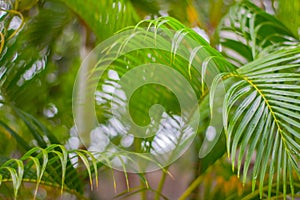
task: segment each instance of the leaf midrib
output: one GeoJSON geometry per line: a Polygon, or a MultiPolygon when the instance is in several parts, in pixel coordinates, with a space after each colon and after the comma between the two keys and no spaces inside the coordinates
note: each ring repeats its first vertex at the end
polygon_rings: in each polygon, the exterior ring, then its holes
{"type": "Polygon", "coordinates": [[[230,73],[230,74],[224,77],[224,79],[228,78],[233,77],[241,78],[242,79],[252,86],[259,94],[263,99],[263,100],[267,106],[268,110],[270,111],[271,115],[274,120],[279,133],[283,142],[285,150],[287,151],[289,156],[290,156],[290,151],[286,144],[286,141],[283,135],[283,131],[284,132],[280,125],[278,118],[276,116],[275,112],[274,112],[272,107],[265,95],[266,94],[263,94],[262,90],[261,90],[247,77],[240,74],[232,73],[230,73]]]}

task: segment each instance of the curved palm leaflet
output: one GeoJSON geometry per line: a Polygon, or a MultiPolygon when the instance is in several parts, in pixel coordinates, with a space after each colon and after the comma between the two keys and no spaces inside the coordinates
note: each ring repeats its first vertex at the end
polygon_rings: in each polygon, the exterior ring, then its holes
{"type": "MultiPolygon", "coordinates": [[[[299,82],[300,52],[299,40],[292,32],[273,16],[268,14],[248,1],[243,1],[232,6],[219,25],[216,36],[219,40],[220,52],[211,47],[195,32],[171,17],[149,20],[142,23],[154,27],[163,26],[173,30],[191,34],[206,50],[202,52],[203,60],[198,66],[191,65],[194,60],[187,62],[178,62],[175,68],[184,72],[187,77],[193,77],[194,89],[198,91],[201,98],[200,107],[201,116],[199,122],[204,128],[199,128],[198,134],[205,138],[206,128],[213,113],[208,111],[214,109],[214,100],[218,91],[219,84],[224,82],[226,89],[226,94],[223,102],[222,115],[226,144],[220,143],[225,146],[233,168],[246,184],[250,178],[252,185],[252,191],[259,194],[260,198],[283,197],[296,197],[299,188],[300,166],[300,86],[299,82]],[[194,68],[205,68],[205,57],[208,63],[217,67],[220,72],[214,79],[210,88],[204,85],[201,78],[194,68]]],[[[33,198],[36,198],[39,185],[43,184],[73,194],[79,198],[84,198],[84,187],[83,180],[88,180],[93,188],[93,176],[97,177],[98,169],[104,165],[95,159],[95,155],[85,150],[66,150],[64,146],[46,126],[26,111],[22,110],[22,103],[32,101],[32,97],[26,97],[25,93],[30,90],[47,65],[53,48],[52,43],[72,19],[71,11],[81,18],[94,32],[98,40],[102,40],[114,32],[121,30],[123,23],[127,26],[136,24],[138,20],[130,1],[119,1],[122,6],[118,7],[118,3],[111,1],[105,3],[98,11],[111,10],[111,18],[122,18],[123,22],[109,25],[105,22],[110,18],[103,15],[101,23],[94,25],[100,17],[84,11],[91,9],[96,1],[90,0],[91,4],[84,4],[80,1],[52,2],[57,8],[64,3],[69,9],[56,10],[57,15],[49,21],[46,13],[41,13],[32,20],[32,27],[25,22],[22,14],[15,5],[7,4],[1,16],[0,71],[0,95],[4,97],[0,102],[8,110],[24,125],[37,142],[36,146],[29,144],[7,119],[0,120],[1,129],[16,139],[17,143],[26,153],[19,159],[5,158],[0,160],[0,184],[3,188],[4,183],[12,183],[13,189],[11,196],[16,199],[23,182],[37,183],[33,198]],[[18,27],[10,26],[12,19],[17,15],[20,23],[18,27]],[[37,67],[36,74],[28,74],[28,71],[33,66],[37,67]],[[37,45],[40,51],[33,56],[29,56],[37,45]],[[110,31],[108,35],[102,35],[101,30],[106,28],[110,31]],[[80,172],[76,166],[80,164],[85,167],[80,172]],[[40,31],[46,28],[48,35],[40,31]],[[33,37],[36,33],[43,37],[33,37]],[[29,39],[23,45],[24,38],[29,39]]],[[[170,56],[158,50],[156,56],[162,62],[169,62],[170,56]]],[[[149,187],[146,178],[141,174],[141,178],[148,189],[149,187]]],[[[101,158],[109,164],[109,157],[101,158]]],[[[212,147],[212,153],[219,151],[212,147]]],[[[145,60],[149,52],[144,52],[145,60]]],[[[133,56],[126,59],[134,61],[133,56]]],[[[155,192],[165,198],[159,191],[155,192]]]]}

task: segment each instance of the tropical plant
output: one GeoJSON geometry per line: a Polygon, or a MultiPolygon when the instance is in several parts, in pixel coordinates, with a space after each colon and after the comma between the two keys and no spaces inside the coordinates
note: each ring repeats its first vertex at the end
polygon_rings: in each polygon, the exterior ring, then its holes
{"type": "MultiPolygon", "coordinates": [[[[0,86],[0,139],[0,197],[4,199],[51,199],[60,197],[66,199],[134,198],[151,199],[217,199],[266,199],[295,199],[299,197],[300,187],[300,74],[299,18],[300,2],[293,0],[289,5],[284,1],[240,1],[212,0],[205,2],[194,0],[179,1],[173,0],[156,1],[144,0],[71,1],[51,0],[9,0],[1,2],[0,23],[0,86]],[[111,90],[106,90],[104,86],[115,87],[119,80],[108,75],[114,73],[121,77],[141,64],[153,63],[167,65],[182,75],[196,94],[198,106],[194,113],[199,113],[198,128],[190,148],[181,158],[170,166],[159,166],[162,174],[142,173],[135,175],[127,173],[125,155],[114,152],[95,151],[80,144],[72,113],[72,97],[73,87],[80,64],[89,51],[105,40],[125,31],[131,32],[113,43],[104,43],[111,52],[116,44],[120,44],[123,48],[142,43],[151,44],[148,48],[123,53],[110,66],[98,82],[95,98],[99,123],[107,132],[118,132],[109,112],[111,90]],[[185,187],[181,194],[166,191],[172,187],[168,182],[172,177],[185,187]],[[178,178],[180,169],[186,174],[187,163],[194,164],[187,180],[178,178]],[[114,157],[121,161],[122,174],[111,169],[114,157]],[[221,126],[220,130],[210,137],[211,127],[221,126]],[[113,194],[104,194],[112,188],[113,194]],[[222,97],[222,88],[225,92],[222,97]]],[[[175,116],[180,115],[180,106],[173,93],[154,84],[148,85],[134,93],[130,105],[132,118],[138,125],[148,125],[151,121],[147,112],[153,104],[162,103],[173,124],[181,124],[175,116]]],[[[154,149],[162,146],[154,137],[134,139],[135,152],[159,153],[154,149]]],[[[117,146],[122,146],[122,139],[117,133],[109,139],[117,146]]],[[[90,124],[89,119],[82,117],[82,123],[90,124]]],[[[127,162],[133,162],[128,155],[127,162]]],[[[166,137],[170,142],[175,138],[166,137]]],[[[180,152],[184,150],[174,148],[180,152]]]]}

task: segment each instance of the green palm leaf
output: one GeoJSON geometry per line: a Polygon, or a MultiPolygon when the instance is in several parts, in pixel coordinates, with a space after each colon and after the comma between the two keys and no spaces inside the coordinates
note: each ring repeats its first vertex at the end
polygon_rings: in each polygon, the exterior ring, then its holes
{"type": "MultiPolygon", "coordinates": [[[[119,105],[119,102],[124,103],[123,99],[110,100],[111,91],[104,90],[105,86],[115,87],[120,81],[109,78],[109,72],[113,71],[121,78],[126,77],[126,73],[148,63],[155,65],[162,64],[180,73],[187,81],[184,85],[179,82],[173,77],[168,77],[166,73],[161,75],[167,85],[175,86],[183,91],[190,85],[194,91],[199,101],[198,104],[203,103],[202,108],[206,107],[208,110],[208,101],[202,101],[207,93],[209,81],[218,73],[228,71],[235,69],[230,63],[223,58],[221,54],[214,49],[198,34],[192,30],[186,27],[178,21],[169,17],[163,17],[155,20],[147,20],[140,23],[133,29],[126,30],[124,35],[117,36],[106,42],[110,45],[102,44],[106,53],[101,52],[101,55],[95,69],[88,69],[92,73],[90,77],[94,77],[93,82],[98,84],[97,88],[93,85],[88,88],[90,91],[77,87],[76,93],[75,100],[76,106],[75,121],[82,126],[78,127],[80,136],[86,144],[90,144],[90,140],[89,133],[95,128],[94,123],[88,116],[90,112],[95,106],[89,103],[77,102],[82,97],[96,91],[103,101],[98,104],[96,109],[100,125],[109,127],[103,130],[108,135],[115,145],[120,145],[120,138],[124,137],[116,125],[111,122],[114,116],[110,109],[113,104],[119,105]],[[110,65],[106,69],[106,64],[112,61],[110,65]],[[101,78],[98,83],[99,74],[101,74],[101,78]],[[110,133],[116,133],[114,136],[110,133]],[[97,76],[93,76],[95,72],[97,76]]],[[[148,113],[152,105],[159,104],[163,105],[167,114],[171,113],[170,115],[174,123],[180,124],[180,120],[176,121],[176,117],[181,115],[177,97],[169,91],[150,84],[136,91],[130,99],[130,110],[133,119],[136,124],[148,125],[150,121],[148,113]]],[[[161,155],[160,159],[170,159],[167,154],[163,155],[157,151],[163,149],[157,141],[162,140],[160,136],[154,135],[145,139],[137,137],[133,140],[137,142],[131,147],[138,152],[147,153],[154,151],[153,155],[161,155]],[[148,143],[150,147],[143,147],[143,143],[148,143]]],[[[220,133],[218,132],[216,138],[212,141],[206,140],[200,152],[201,157],[205,157],[217,141],[220,133]]],[[[172,137],[166,137],[165,140],[175,146],[174,154],[179,155],[185,145],[177,145],[172,137]]],[[[140,77],[147,76],[160,77],[159,71],[154,73],[150,68],[149,72],[144,72],[144,74],[136,74],[135,83],[140,77]]],[[[127,128],[134,134],[138,134],[134,125],[124,123],[127,128]]],[[[199,106],[190,104],[189,108],[191,112],[191,117],[198,111],[195,107],[199,106]]],[[[201,129],[206,129],[209,122],[209,116],[202,119],[205,124],[201,129]]],[[[76,80],[84,79],[85,72],[80,72],[81,78],[76,80]]],[[[121,110],[116,116],[124,116],[121,110]]],[[[124,122],[125,116],[119,121],[124,122]]],[[[78,80],[76,87],[81,83],[78,80]]],[[[164,126],[163,122],[160,122],[162,127],[164,126]]],[[[190,142],[187,138],[184,142],[190,142]]]]}
{"type": "Polygon", "coordinates": [[[97,37],[98,40],[103,40],[114,34],[117,30],[118,31],[123,28],[128,26],[133,25],[138,21],[138,17],[130,1],[124,0],[112,0],[106,1],[90,0],[86,1],[76,0],[70,1],[62,1],[70,8],[84,21],[97,37]]]}
{"type": "MultiPolygon", "coordinates": [[[[0,184],[8,182],[12,182],[14,191],[14,197],[17,198],[18,192],[20,189],[22,182],[36,183],[36,187],[34,195],[34,199],[36,197],[38,188],[40,184],[55,187],[53,188],[60,187],[62,192],[64,191],[72,193],[80,197],[82,191],[78,190],[74,190],[75,186],[67,184],[65,183],[71,182],[75,174],[73,173],[68,173],[68,168],[71,167],[67,164],[68,162],[68,158],[75,154],[79,156],[89,174],[90,184],[92,184],[92,172],[94,172],[97,178],[97,163],[94,157],[90,152],[82,150],[75,150],[67,151],[63,146],[59,145],[51,145],[44,149],[39,147],[35,147],[28,151],[19,159],[11,159],[7,161],[0,166],[0,184]],[[60,182],[55,180],[53,176],[53,171],[61,172],[60,182]],[[57,163],[58,162],[61,164],[56,166],[58,167],[53,167],[53,163],[57,163]]],[[[79,160],[72,164],[78,165],[79,160]]],[[[96,187],[98,187],[98,183],[96,179],[96,187]]],[[[81,177],[85,179],[85,176],[81,177]]]]}
{"type": "Polygon", "coordinates": [[[255,59],[267,55],[270,51],[274,51],[283,47],[295,44],[298,42],[292,32],[273,16],[267,13],[250,2],[248,1],[243,1],[230,8],[228,14],[223,19],[218,28],[218,35],[221,46],[221,50],[224,54],[226,58],[236,65],[241,66],[255,59]]]}
{"type": "Polygon", "coordinates": [[[273,182],[277,183],[276,195],[279,193],[279,185],[283,185],[283,194],[286,195],[288,190],[294,195],[293,183],[295,179],[295,175],[300,175],[299,166],[300,156],[300,115],[299,92],[300,90],[298,70],[300,66],[299,60],[300,46],[292,48],[288,48],[272,53],[264,58],[260,58],[240,68],[235,73],[227,73],[222,75],[223,79],[228,79],[235,82],[229,88],[224,100],[223,118],[227,140],[227,149],[232,161],[233,169],[237,161],[237,168],[238,174],[243,171],[243,181],[245,184],[249,171],[251,159],[255,158],[254,166],[252,171],[253,191],[257,180],[259,182],[260,195],[262,198],[264,182],[266,180],[269,187],[268,192],[269,198],[272,194],[272,186],[273,182]],[[290,184],[290,190],[286,187],[290,184]],[[270,174],[268,178],[266,174],[270,174]]]}
{"type": "MultiPolygon", "coordinates": [[[[63,28],[69,24],[71,20],[71,12],[62,3],[50,1],[52,2],[48,2],[47,6],[43,5],[39,14],[30,19],[28,23],[26,23],[21,31],[19,30],[24,26],[21,26],[25,21],[22,14],[20,13],[21,18],[20,27],[11,39],[9,32],[5,34],[5,41],[4,48],[1,54],[0,62],[2,74],[0,78],[1,92],[3,94],[5,103],[10,103],[14,102],[14,105],[20,108],[25,104],[30,105],[26,102],[39,101],[46,98],[46,97],[42,95],[33,93],[32,90],[38,90],[42,93],[46,94],[48,89],[46,85],[42,87],[37,84],[39,77],[45,69],[49,58],[51,61],[51,56],[50,52],[53,48],[53,42],[57,40],[62,32],[63,28]],[[50,20],[48,16],[52,16],[50,20]]],[[[6,19],[1,19],[2,23],[6,23],[6,19]]],[[[31,111],[37,108],[30,107],[30,111],[31,111]]],[[[9,27],[8,23],[6,28],[9,27]]]]}

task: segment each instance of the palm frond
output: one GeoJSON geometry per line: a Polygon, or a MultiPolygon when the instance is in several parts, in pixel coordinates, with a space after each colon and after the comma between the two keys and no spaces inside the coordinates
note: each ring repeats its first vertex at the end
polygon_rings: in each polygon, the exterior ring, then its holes
{"type": "MultiPolygon", "coordinates": [[[[83,191],[74,190],[75,186],[72,186],[67,183],[73,179],[75,174],[73,173],[68,174],[68,168],[70,167],[68,163],[68,159],[76,155],[80,158],[87,171],[88,171],[91,187],[93,186],[92,179],[92,170],[97,178],[97,164],[96,160],[93,155],[89,152],[84,150],[75,150],[67,151],[63,146],[59,145],[51,145],[44,149],[39,147],[35,147],[28,151],[19,159],[11,159],[7,161],[0,166],[0,183],[12,182],[14,191],[14,197],[17,198],[22,182],[36,183],[36,187],[34,197],[35,199],[40,184],[47,185],[54,187],[61,187],[61,192],[63,191],[76,193],[76,195],[80,195],[83,191]],[[52,179],[54,175],[53,171],[60,172],[61,176],[59,182],[52,179]],[[53,167],[53,163],[57,163],[57,162],[61,163],[55,167],[53,167]]],[[[98,183],[96,178],[96,187],[98,187],[98,183]]],[[[72,164],[78,164],[79,160],[72,164]]]]}
{"type": "Polygon", "coordinates": [[[31,115],[17,108],[14,108],[14,112],[15,111],[17,116],[24,122],[30,132],[30,133],[37,142],[39,146],[44,148],[48,146],[46,145],[53,144],[60,144],[59,140],[56,137],[53,133],[49,131],[47,127],[45,126],[35,118],[31,115]]]}
{"type": "MultiPolygon", "coordinates": [[[[38,77],[45,69],[49,58],[51,55],[51,46],[53,43],[59,36],[66,25],[70,23],[71,19],[71,14],[67,8],[62,4],[58,2],[47,2],[47,5],[41,5],[41,12],[30,20],[24,26],[21,26],[24,22],[25,18],[21,17],[22,21],[14,22],[20,25],[23,29],[17,28],[18,32],[13,37],[8,33],[3,32],[6,38],[7,37],[11,39],[5,41],[4,48],[0,59],[1,69],[3,72],[0,78],[1,92],[3,94],[4,100],[8,103],[15,103],[13,104],[21,109],[24,104],[29,105],[34,101],[39,101],[46,98],[46,96],[38,94],[32,95],[27,95],[33,90],[38,90],[42,93],[46,92],[47,87],[41,87],[38,77]]],[[[32,105],[30,108],[31,111],[36,108],[32,105]]],[[[4,23],[6,19],[1,19],[4,23]]]]}
{"type": "Polygon", "coordinates": [[[224,100],[223,116],[227,142],[227,149],[232,161],[233,170],[237,161],[237,174],[243,173],[243,181],[245,184],[250,168],[250,164],[255,163],[252,172],[253,191],[257,180],[259,183],[260,197],[262,197],[263,191],[264,181],[267,180],[268,190],[268,197],[272,196],[272,184],[276,182],[276,194],[279,194],[279,186],[283,185],[283,194],[285,195],[289,189],[294,195],[293,184],[297,176],[299,177],[300,173],[299,169],[300,149],[300,125],[299,121],[300,117],[299,113],[300,109],[299,93],[300,89],[299,80],[300,76],[298,72],[300,65],[299,61],[300,49],[298,45],[293,48],[288,48],[272,53],[265,57],[257,59],[240,68],[235,72],[222,74],[221,78],[234,81],[234,84],[230,85],[224,100]],[[288,190],[287,184],[291,186],[288,190]],[[251,159],[255,159],[254,163],[251,159]]]}
{"type": "MultiPolygon", "coordinates": [[[[74,98],[75,118],[79,135],[86,146],[91,147],[92,143],[90,133],[97,129],[114,143],[106,146],[107,149],[116,149],[115,145],[123,148],[120,142],[129,133],[137,134],[145,133],[130,120],[131,116],[135,117],[133,121],[137,124],[145,126],[150,123],[148,112],[153,104],[160,104],[164,107],[167,117],[164,117],[173,123],[164,122],[167,120],[155,121],[159,128],[147,129],[150,136],[146,138],[142,135],[134,135],[134,141],[128,149],[149,154],[144,156],[138,156],[131,160],[138,160],[145,165],[149,162],[161,168],[158,164],[169,162],[182,153],[186,144],[190,144],[197,131],[193,128],[193,133],[189,135],[184,133],[192,123],[198,125],[198,121],[193,118],[199,114],[198,107],[210,86],[214,76],[221,72],[231,71],[235,68],[227,61],[198,34],[171,17],[164,17],[154,20],[143,21],[133,28],[124,31],[101,44],[94,50],[102,53],[91,53],[85,61],[89,63],[88,68],[83,68],[88,65],[83,64],[75,86],[74,98]],[[135,88],[137,83],[143,83],[141,89],[137,90],[132,96],[123,98],[116,96],[113,100],[112,93],[131,95],[126,88],[135,88]],[[102,101],[98,101],[97,109],[101,110],[96,113],[99,123],[89,114],[94,113],[95,91],[102,101]],[[160,88],[156,85],[146,87],[149,80],[153,83],[169,88],[172,92],[160,88]],[[130,116],[123,110],[127,108],[127,99],[130,99],[130,110],[134,113],[130,116]],[[190,101],[181,105],[177,104],[182,97],[187,97],[190,101]],[[174,147],[172,152],[161,152],[168,148],[163,145],[174,147]],[[168,133],[173,128],[179,131],[178,135],[168,133]],[[118,78],[112,79],[109,73],[113,71],[118,78]],[[176,72],[181,74],[180,77],[172,75],[176,72]],[[91,83],[88,88],[83,87],[86,83],[91,83]],[[134,78],[128,78],[130,73],[134,74],[134,78]],[[149,77],[146,81],[142,80],[143,76],[149,77]],[[114,90],[105,90],[107,86],[114,90]],[[186,119],[192,120],[185,124],[186,119]],[[121,87],[125,82],[127,87],[121,87]],[[170,144],[161,144],[165,142],[170,144]],[[145,143],[149,145],[145,147],[145,143]]],[[[212,140],[206,140],[200,155],[204,156],[209,152],[217,141],[222,129],[222,123],[219,123],[220,129],[216,126],[216,137],[212,140]]],[[[218,120],[210,120],[217,125],[218,120]]],[[[140,170],[138,166],[134,166],[134,170],[140,170]]]]}
{"type": "Polygon", "coordinates": [[[111,0],[107,1],[89,0],[85,2],[78,0],[72,1],[62,1],[70,8],[84,21],[97,37],[100,41],[105,39],[112,35],[117,31],[123,28],[128,26],[133,25],[138,21],[138,16],[130,1],[124,0],[111,0]]]}
{"type": "MultiPolygon", "coordinates": [[[[5,131],[6,131],[16,140],[17,144],[21,146],[23,150],[28,151],[33,147],[32,140],[36,142],[39,147],[46,148],[52,145],[56,145],[60,144],[58,140],[53,133],[48,130],[44,125],[35,118],[27,113],[19,109],[14,108],[17,116],[23,121],[29,132],[27,135],[32,136],[25,139],[23,135],[17,132],[10,127],[6,122],[0,121],[0,127],[3,127],[5,131]]],[[[67,162],[67,167],[65,168],[66,174],[68,174],[67,180],[64,184],[70,189],[73,189],[80,193],[82,192],[82,183],[79,175],[72,163],[72,158],[68,158],[66,162],[67,162]]],[[[60,167],[63,167],[61,163],[57,160],[53,159],[48,165],[46,172],[50,174],[53,170],[57,172],[49,177],[49,182],[52,182],[54,184],[60,184],[61,180],[60,177],[64,175],[62,170],[56,170],[60,167]]],[[[94,169],[92,171],[88,170],[89,174],[80,177],[86,177],[91,176],[91,172],[96,173],[94,169]]],[[[51,154],[49,156],[49,160],[50,160],[57,155],[51,154]]],[[[81,154],[76,156],[80,156],[83,160],[85,158],[81,156],[81,154]]],[[[34,153],[30,153],[34,156],[37,155],[34,153]]],[[[29,153],[27,152],[26,155],[29,153]]]]}
{"type": "Polygon", "coordinates": [[[0,121],[0,126],[4,128],[17,142],[24,150],[29,150],[30,148],[30,147],[27,142],[28,141],[25,141],[23,137],[22,137],[17,133],[10,127],[7,125],[8,124],[2,121],[0,121]]]}
{"type": "Polygon", "coordinates": [[[266,55],[270,52],[275,51],[285,46],[296,44],[298,41],[291,31],[285,27],[282,23],[273,16],[267,13],[250,2],[248,1],[242,1],[231,8],[218,27],[217,38],[218,36],[221,46],[221,50],[224,54],[226,58],[236,65],[241,66],[255,59],[266,55]]]}
{"type": "Polygon", "coordinates": [[[296,0],[291,0],[287,5],[285,1],[281,0],[277,0],[277,1],[273,3],[278,3],[278,8],[276,14],[276,15],[280,21],[281,21],[296,35],[294,36],[298,36],[298,39],[300,39],[299,36],[300,18],[300,2],[296,0]]]}

